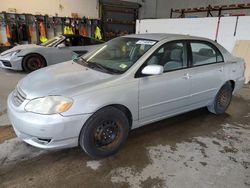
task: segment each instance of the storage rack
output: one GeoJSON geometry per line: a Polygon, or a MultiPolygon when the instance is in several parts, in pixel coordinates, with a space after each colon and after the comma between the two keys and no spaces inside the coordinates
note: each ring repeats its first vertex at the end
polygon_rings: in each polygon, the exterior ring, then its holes
{"type": "MultiPolygon", "coordinates": [[[[23,23],[28,25],[32,23],[29,20],[29,16],[30,18],[31,14],[25,14],[11,13],[4,12],[0,13],[2,16],[3,14],[3,19],[2,21],[5,25],[11,22],[16,24],[17,26],[17,27],[21,24],[23,23]]],[[[28,39],[28,42],[30,42],[30,39],[28,39]]]]}
{"type": "Polygon", "coordinates": [[[217,14],[216,16],[221,17],[222,15],[222,11],[229,10],[237,10],[250,9],[250,3],[246,4],[233,4],[229,5],[213,6],[209,5],[208,7],[190,8],[184,9],[171,9],[170,18],[173,18],[173,14],[175,13],[179,14],[178,18],[185,18],[185,14],[190,13],[194,13],[205,12],[207,13],[207,17],[213,17],[214,15],[211,13],[216,12],[217,12],[217,14]]]}
{"type": "MultiPolygon", "coordinates": [[[[48,31],[48,25],[53,26],[53,33],[55,37],[58,33],[63,33],[65,24],[65,20],[69,18],[70,22],[74,20],[78,20],[79,21],[79,25],[82,26],[82,22],[81,22],[83,18],[79,18],[61,17],[50,17],[46,15],[40,15],[24,14],[16,13],[0,12],[1,17],[0,22],[0,27],[6,27],[6,26],[10,21],[15,22],[16,25],[20,24],[19,23],[19,18],[22,18],[22,22],[24,22],[27,26],[33,24],[31,25],[35,24],[36,40],[36,42],[32,42],[30,37],[27,43],[39,43],[39,21],[43,21],[45,25],[46,34],[48,35],[47,29],[48,31]],[[61,25],[58,25],[57,29],[54,24],[59,23],[61,25]],[[59,26],[60,26],[60,30],[59,27],[59,26]]],[[[91,23],[95,23],[96,21],[100,22],[99,21],[98,19],[89,19],[85,18],[92,24],[87,25],[90,27],[89,30],[89,37],[93,37],[94,35],[94,30],[95,25],[91,23]]],[[[2,46],[1,48],[6,48],[6,46],[2,46]]]]}

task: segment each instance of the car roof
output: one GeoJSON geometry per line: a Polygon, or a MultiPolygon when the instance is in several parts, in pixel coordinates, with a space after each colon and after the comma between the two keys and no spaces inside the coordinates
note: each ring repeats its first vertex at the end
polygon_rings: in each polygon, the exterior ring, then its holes
{"type": "Polygon", "coordinates": [[[186,40],[184,39],[189,40],[191,39],[196,40],[202,40],[209,41],[211,42],[212,40],[206,38],[198,37],[187,35],[176,34],[160,33],[148,33],[144,34],[135,34],[124,36],[127,37],[136,38],[140,38],[148,40],[153,40],[160,41],[165,39],[170,38],[174,40],[186,40]]]}
{"type": "Polygon", "coordinates": [[[206,41],[211,43],[217,47],[220,51],[223,54],[227,54],[228,56],[229,52],[226,49],[215,41],[207,38],[193,36],[187,35],[176,34],[160,33],[147,33],[143,34],[135,34],[124,36],[122,37],[139,38],[139,39],[154,40],[159,41],[167,39],[172,40],[195,40],[206,41]]]}

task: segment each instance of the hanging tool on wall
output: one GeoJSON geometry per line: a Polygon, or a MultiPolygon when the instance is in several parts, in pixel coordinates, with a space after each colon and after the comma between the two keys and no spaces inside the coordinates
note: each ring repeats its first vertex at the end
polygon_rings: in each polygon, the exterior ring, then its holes
{"type": "Polygon", "coordinates": [[[102,36],[100,27],[97,25],[95,29],[95,39],[102,40],[102,36]]]}
{"type": "Polygon", "coordinates": [[[215,42],[217,42],[219,32],[220,24],[221,16],[219,16],[218,19],[216,31],[215,42]]]}
{"type": "Polygon", "coordinates": [[[18,40],[18,42],[19,44],[23,42],[24,40],[25,42],[29,40],[28,27],[26,23],[25,19],[22,18],[17,16],[16,18],[17,20],[16,19],[17,24],[18,40]]]}
{"type": "Polygon", "coordinates": [[[239,17],[238,15],[237,17],[235,27],[234,36],[236,36],[237,32],[238,25],[239,17]]]}
{"type": "Polygon", "coordinates": [[[80,34],[84,36],[87,36],[88,35],[87,26],[87,18],[85,17],[82,18],[82,23],[83,25],[81,29],[81,33],[80,34]]]}
{"type": "Polygon", "coordinates": [[[72,24],[72,29],[74,34],[79,35],[80,33],[79,29],[80,31],[79,20],[77,19],[75,19],[73,20],[71,26],[72,24]]]}
{"type": "Polygon", "coordinates": [[[48,39],[47,40],[45,25],[43,21],[40,21],[39,26],[39,31],[40,35],[39,39],[41,43],[43,43],[47,41],[48,39]]]}
{"type": "Polygon", "coordinates": [[[64,32],[62,33],[67,34],[74,34],[71,26],[70,20],[68,17],[65,21],[64,32]]]}
{"type": "Polygon", "coordinates": [[[95,25],[97,25],[95,27],[94,38],[100,40],[102,40],[103,39],[100,26],[99,25],[97,19],[94,24],[95,25]]]}
{"type": "Polygon", "coordinates": [[[16,21],[13,17],[9,17],[7,18],[6,33],[8,41],[7,45],[8,44],[13,45],[17,43],[18,43],[18,28],[16,22],[16,21]]]}

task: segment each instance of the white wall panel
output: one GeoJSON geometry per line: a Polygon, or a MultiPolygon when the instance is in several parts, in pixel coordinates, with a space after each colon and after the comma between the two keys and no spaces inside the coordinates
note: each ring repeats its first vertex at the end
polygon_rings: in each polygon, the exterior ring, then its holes
{"type": "Polygon", "coordinates": [[[223,46],[231,52],[235,44],[236,38],[234,35],[235,28],[236,22],[237,17],[222,17],[220,21],[220,24],[219,29],[217,42],[223,46]]]}
{"type": "MultiPolygon", "coordinates": [[[[218,17],[212,17],[208,18],[197,18],[175,19],[149,19],[137,21],[136,32],[139,33],[166,33],[183,34],[203,37],[208,38],[215,40],[216,38],[216,31],[218,23],[218,17]]],[[[220,24],[218,34],[217,42],[223,46],[231,52],[235,44],[235,40],[250,40],[250,16],[243,17],[239,17],[236,35],[234,36],[235,29],[237,17],[221,17],[220,24]]]]}
{"type": "Polygon", "coordinates": [[[210,38],[210,39],[215,40],[215,35],[217,24],[218,18],[196,18],[192,19],[151,19],[141,20],[140,22],[140,26],[137,26],[137,33],[166,33],[181,34],[198,36],[210,38]]]}
{"type": "Polygon", "coordinates": [[[238,22],[238,26],[236,32],[236,36],[238,40],[250,40],[250,16],[245,16],[247,17],[240,17],[240,18],[238,22]]]}

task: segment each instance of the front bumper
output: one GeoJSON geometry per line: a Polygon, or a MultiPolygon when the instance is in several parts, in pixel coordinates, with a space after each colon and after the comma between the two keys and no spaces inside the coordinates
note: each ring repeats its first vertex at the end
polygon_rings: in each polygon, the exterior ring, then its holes
{"type": "Polygon", "coordinates": [[[73,147],[78,146],[78,138],[83,125],[86,121],[92,114],[78,115],[65,117],[59,114],[51,115],[43,115],[31,113],[24,110],[25,105],[27,104],[28,100],[26,100],[17,108],[12,102],[12,92],[8,98],[8,115],[17,136],[27,143],[33,146],[44,149],[56,149],[73,147]]]}
{"type": "Polygon", "coordinates": [[[18,70],[23,70],[22,67],[22,63],[23,57],[6,57],[0,56],[0,67],[5,69],[18,70]]]}

